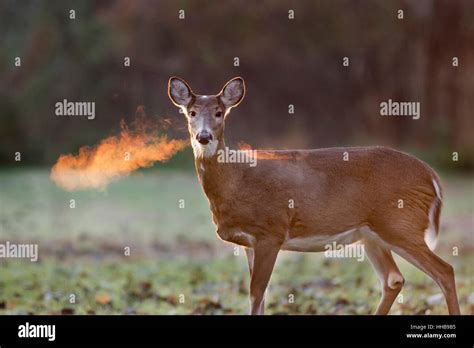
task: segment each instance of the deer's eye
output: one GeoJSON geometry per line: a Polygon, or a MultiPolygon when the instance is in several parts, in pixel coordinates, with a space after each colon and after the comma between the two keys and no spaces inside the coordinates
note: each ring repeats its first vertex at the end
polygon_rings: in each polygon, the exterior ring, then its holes
{"type": "Polygon", "coordinates": [[[217,117],[221,117],[222,116],[222,112],[221,111],[217,111],[219,112],[216,112],[215,116],[217,117]]]}
{"type": "Polygon", "coordinates": [[[195,111],[191,111],[190,114],[192,117],[196,116],[196,112],[195,111]]]}

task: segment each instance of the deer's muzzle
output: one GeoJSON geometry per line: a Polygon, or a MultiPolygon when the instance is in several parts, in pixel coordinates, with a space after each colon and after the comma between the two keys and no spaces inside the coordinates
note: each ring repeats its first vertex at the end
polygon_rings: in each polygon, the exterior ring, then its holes
{"type": "Polygon", "coordinates": [[[199,132],[196,136],[196,140],[201,144],[206,145],[211,141],[212,141],[212,134],[206,131],[201,131],[203,132],[199,132]]]}

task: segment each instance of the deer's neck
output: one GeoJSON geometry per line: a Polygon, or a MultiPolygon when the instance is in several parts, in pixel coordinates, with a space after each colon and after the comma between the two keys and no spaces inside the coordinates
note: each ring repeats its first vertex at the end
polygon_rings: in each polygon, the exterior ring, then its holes
{"type": "Polygon", "coordinates": [[[228,173],[230,168],[223,163],[219,163],[218,158],[219,150],[224,150],[225,144],[223,140],[219,140],[215,153],[211,156],[206,157],[200,156],[195,156],[195,165],[199,180],[205,193],[211,202],[211,204],[222,197],[226,195],[227,183],[231,182],[232,178],[230,177],[232,173],[228,173]]]}

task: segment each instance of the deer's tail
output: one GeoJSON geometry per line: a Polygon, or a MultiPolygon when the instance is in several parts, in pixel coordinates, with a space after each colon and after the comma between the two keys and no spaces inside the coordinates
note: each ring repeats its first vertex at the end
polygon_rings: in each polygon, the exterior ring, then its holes
{"type": "Polygon", "coordinates": [[[425,232],[425,236],[424,238],[427,245],[432,251],[435,249],[437,244],[439,235],[440,217],[442,206],[442,191],[440,181],[438,176],[435,173],[432,179],[433,186],[435,193],[435,197],[428,213],[428,218],[429,220],[428,227],[425,232]]]}

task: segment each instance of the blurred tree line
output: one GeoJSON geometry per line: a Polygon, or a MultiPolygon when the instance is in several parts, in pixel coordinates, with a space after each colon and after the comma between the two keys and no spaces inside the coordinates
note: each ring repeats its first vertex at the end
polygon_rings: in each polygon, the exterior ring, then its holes
{"type": "Polygon", "coordinates": [[[231,146],[242,140],[257,148],[285,148],[351,145],[386,145],[414,152],[433,165],[452,168],[451,153],[457,151],[461,156],[455,168],[474,169],[473,111],[474,107],[474,0],[363,1],[340,0],[332,1],[143,1],[27,1],[3,0],[0,4],[0,163],[13,163],[15,151],[21,151],[24,162],[51,165],[61,153],[77,151],[80,146],[93,144],[118,130],[120,119],[132,120],[137,106],[144,105],[148,117],[171,118],[176,126],[173,136],[186,137],[185,119],[167,99],[166,89],[169,75],[184,77],[198,94],[217,93],[226,81],[236,75],[243,76],[247,84],[247,98],[227,120],[226,139],[231,146]],[[64,99],[71,101],[95,101],[96,119],[59,117],[54,114],[54,104],[64,99]],[[421,102],[421,118],[417,121],[407,117],[380,117],[380,103],[388,100],[421,102]],[[124,57],[130,57],[131,67],[124,66],[124,57]],[[15,67],[15,57],[21,57],[21,67],[15,67]],[[343,57],[349,57],[349,67],[343,67],[343,57]],[[294,114],[288,114],[288,104],[294,105],[294,114]],[[69,19],[71,8],[75,11],[75,19],[69,19]],[[453,66],[453,56],[458,58],[459,66],[453,66]],[[397,19],[399,9],[403,10],[403,19],[397,19]],[[294,19],[289,19],[289,10],[294,10],[294,19]],[[237,56],[240,66],[234,65],[237,56]]]}

